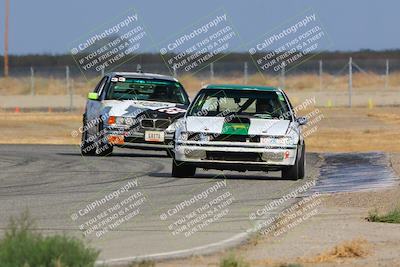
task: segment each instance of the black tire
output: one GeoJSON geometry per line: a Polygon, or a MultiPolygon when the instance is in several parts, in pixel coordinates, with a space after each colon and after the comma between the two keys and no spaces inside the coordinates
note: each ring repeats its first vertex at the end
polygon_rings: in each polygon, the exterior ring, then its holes
{"type": "Polygon", "coordinates": [[[110,156],[112,154],[113,150],[113,146],[111,144],[107,143],[102,143],[97,149],[96,154],[98,156],[110,156]],[[97,151],[98,151],[100,152],[97,153],[97,151]]]}
{"type": "Polygon", "coordinates": [[[107,137],[103,132],[103,125],[101,122],[99,125],[99,133],[101,133],[103,134],[100,134],[99,139],[97,143],[96,155],[99,156],[109,156],[112,154],[113,150],[113,145],[108,142],[107,137]]]}
{"type": "Polygon", "coordinates": [[[305,151],[306,147],[304,142],[303,144],[301,153],[301,157],[299,161],[299,177],[297,178],[302,179],[305,177],[305,151]]]}
{"type": "Polygon", "coordinates": [[[178,161],[173,160],[172,165],[172,177],[184,178],[185,177],[192,177],[195,175],[196,171],[196,167],[188,165],[186,163],[178,161]]]}
{"type": "Polygon", "coordinates": [[[287,167],[284,169],[282,171],[281,177],[284,179],[295,180],[302,179],[304,178],[305,170],[304,163],[305,163],[304,159],[305,155],[305,145],[303,145],[303,147],[300,153],[298,148],[297,153],[295,164],[293,166],[287,167]]]}
{"type": "Polygon", "coordinates": [[[168,144],[168,145],[172,145],[172,148],[170,148],[166,150],[167,154],[168,157],[173,158],[174,158],[175,154],[175,146],[174,142],[175,138],[175,134],[174,134],[172,139],[168,144]]]}
{"type": "Polygon", "coordinates": [[[95,143],[90,141],[88,135],[86,127],[85,128],[86,124],[85,119],[83,119],[83,127],[84,131],[83,131],[81,139],[81,143],[80,147],[82,156],[92,156],[96,154],[96,147],[95,143]]]}

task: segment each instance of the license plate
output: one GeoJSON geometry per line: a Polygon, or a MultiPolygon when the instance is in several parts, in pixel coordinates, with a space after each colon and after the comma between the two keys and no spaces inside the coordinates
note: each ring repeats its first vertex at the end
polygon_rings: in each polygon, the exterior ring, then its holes
{"type": "Polygon", "coordinates": [[[160,131],[145,131],[145,141],[156,142],[164,142],[164,132],[160,131]]]}
{"type": "Polygon", "coordinates": [[[284,153],[280,152],[266,152],[265,154],[264,152],[264,157],[269,160],[274,161],[282,161],[284,158],[284,153]]]}

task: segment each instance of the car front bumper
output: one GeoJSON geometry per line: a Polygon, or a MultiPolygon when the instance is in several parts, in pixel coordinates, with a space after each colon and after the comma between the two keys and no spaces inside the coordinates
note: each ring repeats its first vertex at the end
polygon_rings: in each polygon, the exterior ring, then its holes
{"type": "Polygon", "coordinates": [[[258,170],[271,169],[269,170],[281,169],[295,164],[297,153],[297,145],[281,147],[269,147],[262,144],[256,143],[219,142],[216,145],[211,142],[206,143],[198,142],[197,143],[188,141],[177,143],[174,150],[175,154],[175,160],[203,168],[230,169],[258,170]]]}
{"type": "Polygon", "coordinates": [[[142,132],[134,132],[122,130],[111,129],[107,129],[106,134],[106,138],[115,137],[120,137],[123,141],[112,143],[115,146],[127,148],[145,149],[154,150],[164,150],[173,149],[173,138],[174,134],[172,133],[164,132],[164,141],[160,142],[150,142],[145,140],[145,135],[144,131],[142,132]]]}

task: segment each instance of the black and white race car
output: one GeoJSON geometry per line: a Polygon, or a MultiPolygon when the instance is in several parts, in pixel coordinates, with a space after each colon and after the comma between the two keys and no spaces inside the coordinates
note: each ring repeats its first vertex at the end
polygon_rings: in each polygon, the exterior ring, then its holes
{"type": "Polygon", "coordinates": [[[173,147],[172,141],[175,130],[175,121],[183,116],[189,104],[189,98],[182,85],[173,77],[155,74],[130,72],[113,72],[104,76],[93,91],[88,94],[88,99],[83,117],[81,149],[82,155],[108,155],[112,153],[114,146],[144,149],[165,150],[170,154],[173,147]]]}

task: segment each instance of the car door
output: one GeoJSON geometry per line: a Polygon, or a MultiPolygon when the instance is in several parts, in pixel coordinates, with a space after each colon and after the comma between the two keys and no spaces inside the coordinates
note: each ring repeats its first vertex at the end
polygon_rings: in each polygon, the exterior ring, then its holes
{"type": "Polygon", "coordinates": [[[286,93],[282,91],[282,92],[285,97],[290,109],[290,112],[293,116],[294,122],[290,125],[294,125],[297,127],[293,128],[298,134],[300,138],[300,144],[303,144],[304,142],[304,138],[302,133],[301,128],[298,122],[297,123],[297,118],[292,105],[289,99],[289,98],[286,93]]]}
{"type": "MultiPolygon", "coordinates": [[[[108,80],[108,76],[104,76],[97,85],[94,90],[94,92],[98,94],[98,98],[99,99],[95,100],[88,99],[87,104],[86,116],[86,120],[88,123],[91,122],[90,125],[95,125],[97,126],[99,122],[98,120],[100,116],[102,101],[101,95],[108,80]]],[[[91,127],[88,129],[89,133],[93,135],[97,132],[97,127],[91,127]]]]}

